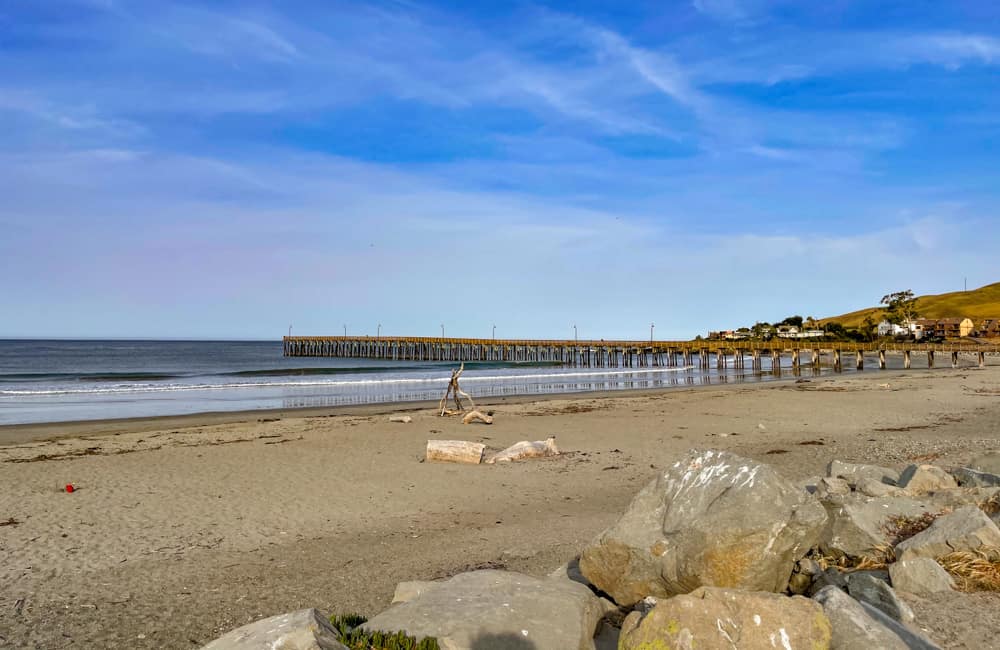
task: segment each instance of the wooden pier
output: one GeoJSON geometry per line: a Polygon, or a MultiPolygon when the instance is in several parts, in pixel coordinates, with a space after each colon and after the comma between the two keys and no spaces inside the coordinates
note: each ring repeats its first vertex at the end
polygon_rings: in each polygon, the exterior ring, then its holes
{"type": "Polygon", "coordinates": [[[399,361],[417,361],[543,363],[592,368],[638,368],[681,367],[750,369],[762,373],[765,359],[769,360],[769,369],[819,367],[825,354],[834,370],[842,370],[845,363],[852,363],[860,371],[869,359],[885,370],[887,353],[902,355],[904,368],[910,368],[913,353],[926,353],[928,367],[935,367],[937,354],[946,355],[952,367],[957,367],[961,356],[969,357],[982,368],[986,363],[986,355],[1000,355],[1000,345],[969,343],[886,343],[816,342],[792,339],[779,339],[765,342],[697,341],[632,341],[512,340],[382,336],[374,337],[335,336],[331,337],[286,336],[283,340],[285,357],[308,357],[366,358],[399,361]]]}

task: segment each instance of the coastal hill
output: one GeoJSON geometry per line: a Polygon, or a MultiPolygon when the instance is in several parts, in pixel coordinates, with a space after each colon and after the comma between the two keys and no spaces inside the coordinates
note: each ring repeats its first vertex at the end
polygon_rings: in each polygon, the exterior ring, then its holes
{"type": "MultiPolygon", "coordinates": [[[[1000,318],[1000,281],[974,290],[922,296],[917,298],[916,308],[921,318],[967,317],[977,322],[989,318],[1000,318]]],[[[821,324],[836,322],[847,328],[858,328],[867,316],[871,316],[875,321],[881,321],[884,311],[882,307],[873,307],[822,319],[821,324]]]]}

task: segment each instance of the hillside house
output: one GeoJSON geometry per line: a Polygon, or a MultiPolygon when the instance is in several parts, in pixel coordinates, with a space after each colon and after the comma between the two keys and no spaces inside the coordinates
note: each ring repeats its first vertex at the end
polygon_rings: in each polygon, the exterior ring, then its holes
{"type": "Polygon", "coordinates": [[[974,329],[974,324],[972,320],[968,318],[946,318],[940,319],[936,322],[934,332],[935,336],[945,338],[953,338],[966,337],[970,335],[974,329]]]}
{"type": "Polygon", "coordinates": [[[1000,319],[987,319],[982,322],[974,333],[974,336],[990,338],[1000,337],[1000,319]]]}
{"type": "Polygon", "coordinates": [[[892,336],[907,336],[911,334],[910,328],[906,325],[902,325],[891,323],[887,320],[882,320],[877,327],[877,333],[879,337],[892,336]]]}

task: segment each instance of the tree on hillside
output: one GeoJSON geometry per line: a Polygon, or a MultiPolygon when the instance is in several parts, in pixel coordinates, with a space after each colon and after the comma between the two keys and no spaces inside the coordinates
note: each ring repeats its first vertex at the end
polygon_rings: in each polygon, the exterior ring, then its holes
{"type": "Polygon", "coordinates": [[[859,330],[867,341],[873,341],[877,332],[877,322],[869,315],[864,318],[859,330]]]}
{"type": "Polygon", "coordinates": [[[779,325],[786,325],[793,326],[801,328],[803,323],[803,317],[796,315],[785,318],[779,325]]]}
{"type": "Polygon", "coordinates": [[[885,317],[889,322],[900,325],[907,321],[911,321],[917,318],[919,315],[916,308],[916,299],[911,289],[887,294],[881,299],[880,304],[885,305],[885,317]]]}

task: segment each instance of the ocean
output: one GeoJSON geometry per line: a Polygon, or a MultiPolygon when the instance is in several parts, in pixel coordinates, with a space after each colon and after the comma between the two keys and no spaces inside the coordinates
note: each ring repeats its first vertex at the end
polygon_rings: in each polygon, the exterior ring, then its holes
{"type": "MultiPolygon", "coordinates": [[[[281,341],[0,340],[0,424],[11,424],[156,416],[239,410],[334,406],[439,399],[445,390],[454,362],[399,362],[365,359],[283,357],[281,341]]],[[[703,370],[695,368],[573,368],[549,365],[502,363],[467,363],[460,385],[474,397],[484,397],[660,388],[762,380],[773,375],[755,376],[750,369],[703,370]]]]}

